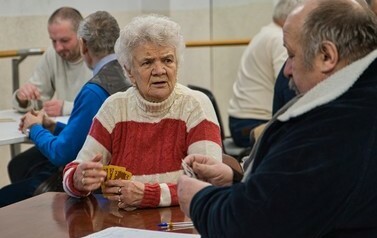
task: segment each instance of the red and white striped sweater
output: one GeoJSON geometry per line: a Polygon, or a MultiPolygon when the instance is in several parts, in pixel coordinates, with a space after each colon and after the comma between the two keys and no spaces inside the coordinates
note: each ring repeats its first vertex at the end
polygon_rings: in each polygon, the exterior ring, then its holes
{"type": "Polygon", "coordinates": [[[98,152],[103,155],[103,164],[110,164],[124,167],[134,175],[131,179],[145,183],[144,196],[140,207],[152,207],[178,205],[176,183],[178,178],[182,173],[181,162],[183,158],[189,154],[202,154],[211,156],[221,161],[222,156],[221,141],[219,125],[213,107],[207,96],[200,92],[192,90],[178,83],[171,95],[164,102],[158,103],[149,102],[142,98],[136,88],[131,88],[125,92],[120,92],[109,97],[104,103],[94,119],[89,133],[83,147],[75,160],[67,165],[64,171],[64,179],[63,183],[65,191],[72,196],[84,196],[88,194],[77,191],[73,186],[73,174],[79,163],[91,160],[98,152]]]}

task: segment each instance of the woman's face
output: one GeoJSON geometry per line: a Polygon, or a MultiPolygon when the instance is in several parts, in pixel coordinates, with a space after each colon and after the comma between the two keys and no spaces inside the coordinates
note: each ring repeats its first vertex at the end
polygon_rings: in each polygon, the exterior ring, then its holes
{"type": "Polygon", "coordinates": [[[143,98],[151,102],[161,102],[168,98],[175,86],[177,79],[177,61],[175,52],[175,48],[168,46],[162,46],[152,43],[146,43],[140,45],[133,50],[133,62],[130,70],[127,69],[130,79],[136,86],[143,98]]]}

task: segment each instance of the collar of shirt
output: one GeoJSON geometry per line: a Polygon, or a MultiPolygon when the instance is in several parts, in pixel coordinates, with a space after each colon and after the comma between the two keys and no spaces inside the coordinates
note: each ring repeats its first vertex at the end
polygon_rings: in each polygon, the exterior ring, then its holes
{"type": "Polygon", "coordinates": [[[93,71],[93,75],[96,75],[104,65],[111,61],[116,60],[116,55],[114,54],[110,54],[104,57],[94,66],[93,71]]]}

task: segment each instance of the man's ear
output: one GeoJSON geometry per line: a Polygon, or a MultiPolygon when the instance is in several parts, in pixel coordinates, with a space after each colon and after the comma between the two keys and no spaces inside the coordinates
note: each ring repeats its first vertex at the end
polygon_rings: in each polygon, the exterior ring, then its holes
{"type": "Polygon", "coordinates": [[[328,41],[324,41],[321,45],[320,51],[321,63],[321,69],[322,73],[329,73],[334,70],[337,66],[339,62],[339,56],[338,51],[336,45],[332,42],[328,41]]]}
{"type": "Polygon", "coordinates": [[[80,40],[81,53],[84,55],[85,54],[88,52],[88,48],[86,42],[83,38],[78,39],[80,40]]]}

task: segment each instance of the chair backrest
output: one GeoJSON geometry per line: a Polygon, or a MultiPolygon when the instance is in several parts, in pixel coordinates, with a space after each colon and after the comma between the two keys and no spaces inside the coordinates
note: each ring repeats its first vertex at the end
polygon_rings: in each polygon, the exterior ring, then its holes
{"type": "Polygon", "coordinates": [[[238,146],[234,144],[234,143],[231,137],[226,138],[219,108],[215,98],[213,94],[210,90],[200,87],[201,86],[188,85],[188,87],[194,90],[196,90],[201,92],[208,96],[214,108],[219,124],[222,142],[222,148],[224,153],[232,156],[236,158],[236,160],[240,161],[244,156],[249,154],[252,147],[248,148],[238,147],[238,146]]]}
{"type": "MultiPolygon", "coordinates": [[[[222,141],[224,141],[225,138],[224,129],[223,125],[219,108],[215,98],[212,92],[209,90],[208,89],[197,86],[191,85],[186,85],[191,89],[196,90],[202,92],[209,97],[210,101],[211,101],[215,111],[219,124],[221,136],[222,141]]],[[[224,146],[223,147],[224,149],[224,146]]]]}
{"type": "Polygon", "coordinates": [[[237,159],[229,155],[225,154],[223,154],[222,158],[222,162],[232,168],[234,172],[236,172],[242,177],[244,173],[243,169],[241,165],[237,159]]]}

